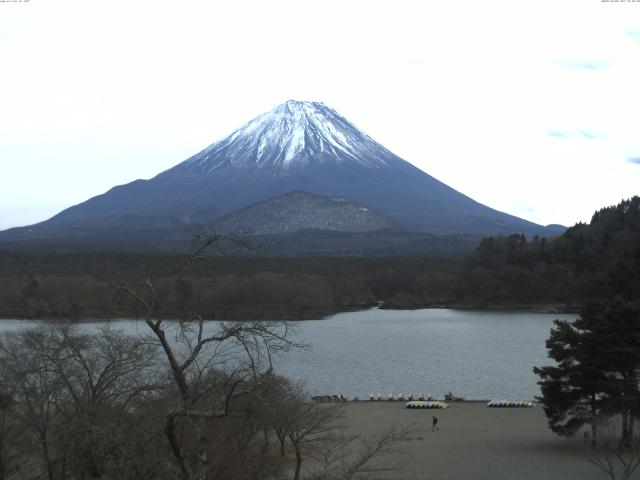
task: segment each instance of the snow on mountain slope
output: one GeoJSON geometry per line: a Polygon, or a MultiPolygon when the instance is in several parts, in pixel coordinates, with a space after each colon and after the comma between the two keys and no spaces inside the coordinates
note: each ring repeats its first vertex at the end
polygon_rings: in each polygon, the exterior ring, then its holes
{"type": "Polygon", "coordinates": [[[222,167],[249,169],[274,169],[285,175],[289,169],[306,167],[311,164],[354,162],[361,165],[376,168],[385,168],[394,162],[404,162],[358,129],[334,110],[320,102],[312,102],[290,100],[255,118],[227,137],[213,144],[185,162],[175,169],[186,173],[207,175],[222,167]]]}

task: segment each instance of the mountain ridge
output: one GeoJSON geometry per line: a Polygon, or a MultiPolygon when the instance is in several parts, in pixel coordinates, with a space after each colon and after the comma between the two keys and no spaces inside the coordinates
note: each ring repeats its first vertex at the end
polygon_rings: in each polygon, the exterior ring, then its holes
{"type": "MultiPolygon", "coordinates": [[[[561,233],[565,229],[552,226],[548,228],[490,208],[453,189],[399,157],[369,137],[331,108],[319,102],[306,102],[290,100],[248,122],[237,130],[173,167],[148,180],[139,180],[112,188],[107,192],[64,210],[47,221],[10,232],[12,238],[20,237],[25,241],[43,234],[55,224],[58,238],[64,238],[65,225],[76,230],[84,224],[91,230],[103,219],[107,223],[118,217],[169,218],[181,223],[211,223],[251,205],[299,190],[311,195],[346,198],[379,214],[401,229],[440,235],[472,235],[477,236],[518,233],[545,236],[561,233]]],[[[3,231],[0,241],[8,235],[3,231]]]]}

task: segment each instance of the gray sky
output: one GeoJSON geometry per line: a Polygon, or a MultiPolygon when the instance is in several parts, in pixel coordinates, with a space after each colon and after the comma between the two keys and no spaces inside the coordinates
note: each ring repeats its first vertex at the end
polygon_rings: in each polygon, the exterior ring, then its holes
{"type": "Polygon", "coordinates": [[[180,162],[255,117],[288,99],[323,101],[390,150],[454,188],[491,207],[543,224],[588,221],[593,211],[640,192],[640,3],[594,0],[344,1],[204,1],[114,0],[106,1],[26,0],[0,3],[0,229],[37,222],[119,184],[150,177],[180,162]]]}

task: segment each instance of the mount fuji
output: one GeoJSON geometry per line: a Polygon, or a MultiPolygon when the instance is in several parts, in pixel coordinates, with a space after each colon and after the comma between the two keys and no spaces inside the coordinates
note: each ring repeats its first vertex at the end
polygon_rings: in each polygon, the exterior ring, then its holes
{"type": "Polygon", "coordinates": [[[254,218],[260,217],[260,232],[288,232],[304,230],[334,230],[342,232],[390,229],[405,232],[441,235],[463,235],[478,236],[518,233],[546,236],[565,231],[560,225],[545,227],[487,207],[451,188],[389,151],[323,103],[290,100],[252,120],[225,138],[211,145],[185,161],[149,180],[138,180],[119,186],[70,208],[39,224],[0,232],[0,245],[44,245],[60,247],[138,248],[177,247],[184,244],[190,223],[236,225],[251,231],[254,218]],[[280,213],[265,217],[265,212],[280,208],[280,213]],[[266,217],[272,218],[277,225],[265,225],[266,217]],[[335,200],[349,207],[335,208],[335,200]],[[295,222],[289,222],[288,212],[295,216],[295,222]]]}

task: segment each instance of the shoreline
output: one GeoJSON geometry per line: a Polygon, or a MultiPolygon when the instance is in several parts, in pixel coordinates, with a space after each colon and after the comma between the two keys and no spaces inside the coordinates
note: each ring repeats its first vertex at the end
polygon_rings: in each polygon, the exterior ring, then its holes
{"type": "MultiPolygon", "coordinates": [[[[416,306],[389,305],[383,302],[378,302],[371,304],[346,308],[335,308],[273,312],[265,309],[259,313],[242,311],[224,312],[206,316],[206,321],[230,321],[253,320],[298,321],[323,320],[331,316],[343,313],[367,311],[371,309],[392,310],[406,310],[410,311],[435,309],[458,310],[464,311],[503,312],[508,311],[544,314],[576,314],[580,312],[580,305],[549,304],[509,305],[488,305],[477,306],[465,304],[431,304],[416,306]]],[[[145,321],[143,316],[129,315],[124,312],[115,312],[111,315],[103,314],[80,316],[52,315],[34,315],[0,312],[0,320],[67,322],[93,322],[123,319],[145,321]]],[[[162,320],[176,320],[180,318],[176,316],[162,316],[162,320]]]]}
{"type": "Polygon", "coordinates": [[[534,304],[485,305],[469,304],[463,303],[459,304],[453,303],[435,303],[416,306],[404,306],[396,304],[381,304],[380,308],[386,310],[410,310],[433,309],[467,310],[486,311],[516,311],[545,314],[568,314],[579,313],[582,307],[581,305],[553,304],[546,303],[534,304]]]}
{"type": "MultiPolygon", "coordinates": [[[[258,313],[248,313],[244,311],[233,311],[204,315],[206,321],[231,321],[254,320],[296,321],[321,320],[336,314],[368,310],[372,308],[376,308],[377,304],[349,308],[331,309],[333,308],[283,312],[274,312],[266,309],[258,313]]],[[[53,321],[92,322],[125,319],[145,321],[145,317],[123,312],[118,312],[114,314],[95,314],[79,316],[55,315],[30,315],[0,312],[0,320],[37,321],[53,321]]],[[[169,321],[182,319],[176,315],[163,315],[155,318],[169,321]]]]}

